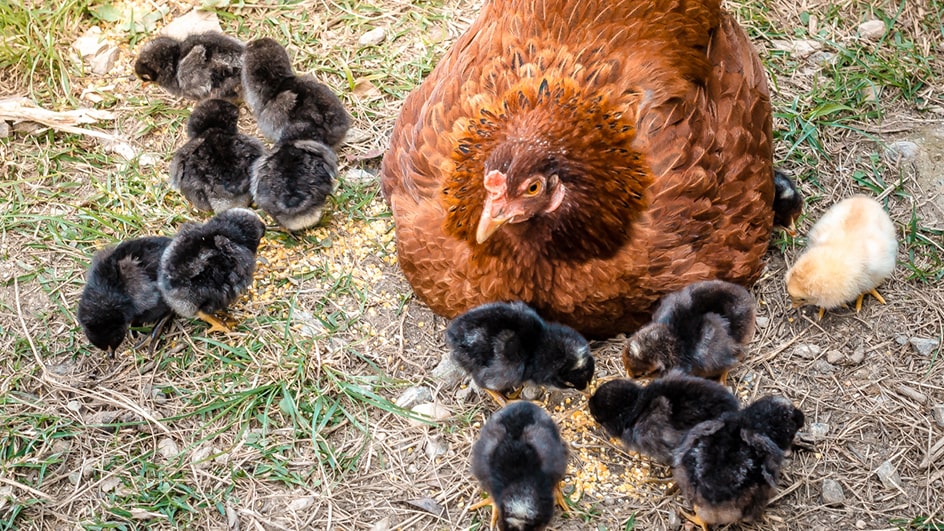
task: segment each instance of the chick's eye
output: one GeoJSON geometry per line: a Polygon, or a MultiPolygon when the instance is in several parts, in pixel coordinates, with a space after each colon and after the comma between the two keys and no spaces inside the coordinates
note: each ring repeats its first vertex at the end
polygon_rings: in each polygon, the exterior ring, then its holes
{"type": "Polygon", "coordinates": [[[537,181],[532,181],[526,191],[527,195],[532,196],[536,195],[540,192],[542,187],[541,182],[536,180],[537,181]]]}

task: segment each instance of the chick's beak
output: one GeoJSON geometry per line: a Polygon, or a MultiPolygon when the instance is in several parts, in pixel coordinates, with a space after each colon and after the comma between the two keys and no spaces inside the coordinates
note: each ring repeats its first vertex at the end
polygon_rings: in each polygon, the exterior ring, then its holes
{"type": "Polygon", "coordinates": [[[483,206],[483,210],[477,227],[476,236],[476,240],[479,244],[483,243],[503,225],[514,216],[507,212],[503,200],[496,202],[492,196],[487,196],[483,206]]]}

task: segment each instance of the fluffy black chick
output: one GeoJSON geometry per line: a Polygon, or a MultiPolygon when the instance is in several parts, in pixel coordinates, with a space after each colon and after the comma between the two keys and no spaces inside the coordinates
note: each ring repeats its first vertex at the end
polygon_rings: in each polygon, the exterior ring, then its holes
{"type": "Polygon", "coordinates": [[[266,137],[275,142],[302,139],[315,140],[334,147],[340,143],[350,126],[350,116],[332,90],[309,75],[296,76],[287,52],[280,44],[268,37],[247,43],[242,78],[244,97],[257,121],[259,128],[266,137]]]}
{"type": "Polygon", "coordinates": [[[161,256],[172,240],[165,237],[144,237],[127,241],[98,251],[93,255],[85,286],[78,305],[77,318],[90,342],[98,348],[112,352],[121,344],[130,326],[159,321],[170,314],[170,308],[164,301],[158,288],[157,273],[161,256]]]}
{"type": "Polygon", "coordinates": [[[447,327],[446,340],[453,358],[472,378],[479,387],[489,392],[501,405],[505,400],[494,392],[506,392],[526,382],[563,388],[585,389],[593,376],[594,362],[587,340],[573,329],[557,323],[547,323],[531,308],[522,301],[489,303],[479,306],[455,318],[447,327]]]}
{"type": "Polygon", "coordinates": [[[245,46],[241,41],[219,32],[211,31],[188,36],[182,41],[166,36],[156,37],[144,45],[134,64],[134,72],[142,81],[155,82],[174,96],[197,100],[209,97],[239,100],[241,92],[241,73],[245,46]]]}
{"type": "Polygon", "coordinates": [[[230,332],[228,328],[213,316],[214,312],[223,310],[238,298],[252,283],[257,249],[265,230],[264,224],[256,213],[248,209],[236,208],[218,214],[203,224],[188,223],[181,228],[162,256],[158,273],[158,284],[167,303],[177,314],[188,317],[197,317],[211,324],[210,331],[230,332]]]}
{"type": "Polygon", "coordinates": [[[329,146],[314,140],[297,139],[277,143],[270,152],[259,159],[252,169],[251,192],[256,205],[289,231],[297,231],[315,225],[320,221],[327,198],[332,193],[337,172],[338,157],[329,146]]]}
{"type": "Polygon", "coordinates": [[[716,419],[704,422],[691,429],[680,444],[673,457],[673,475],[681,491],[693,504],[695,515],[688,518],[706,530],[708,525],[750,521],[758,518],[775,492],[785,451],[789,448],[796,433],[804,423],[804,414],[784,397],[764,397],[740,411],[727,413],[716,419]]]}
{"type": "Polygon", "coordinates": [[[672,454],[687,431],[701,422],[716,418],[725,413],[737,411],[739,404],[734,395],[723,386],[713,381],[687,375],[677,369],[643,387],[627,379],[609,381],[599,387],[589,401],[589,407],[591,414],[610,436],[618,438],[626,448],[649,456],[664,463],[672,463],[672,454]]]}
{"type": "Polygon", "coordinates": [[[755,302],[751,294],[740,285],[718,280],[693,283],[664,297],[652,317],[652,322],[639,329],[627,342],[622,353],[622,359],[629,376],[636,377],[652,373],[661,373],[672,368],[678,368],[690,374],[707,378],[718,378],[724,383],[728,371],[744,358],[747,344],[753,336],[755,325],[755,302]]]}
{"type": "Polygon", "coordinates": [[[792,236],[796,236],[796,227],[795,223],[801,214],[804,206],[804,199],[801,193],[793,181],[783,172],[775,168],[773,173],[774,177],[775,193],[773,208],[774,212],[774,226],[783,227],[786,232],[792,236]]]}
{"type": "Polygon", "coordinates": [[[231,208],[246,207],[251,203],[250,185],[252,165],[266,152],[263,144],[255,138],[239,133],[237,126],[240,110],[234,104],[222,99],[205,99],[194,107],[187,124],[189,140],[174,155],[169,168],[171,186],[178,190],[199,210],[219,213],[231,208]]]}
{"type": "Polygon", "coordinates": [[[564,511],[567,507],[560,489],[560,483],[566,471],[567,449],[554,422],[543,409],[528,401],[517,401],[509,404],[491,416],[486,423],[472,449],[471,465],[473,474],[488,494],[489,498],[469,508],[473,509],[492,504],[492,529],[496,522],[502,531],[542,531],[552,519],[555,500],[564,511]]]}

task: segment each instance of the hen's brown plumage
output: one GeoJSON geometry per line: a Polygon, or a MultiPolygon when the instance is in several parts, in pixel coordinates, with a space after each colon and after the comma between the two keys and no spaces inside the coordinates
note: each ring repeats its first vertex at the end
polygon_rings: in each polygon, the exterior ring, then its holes
{"type": "Polygon", "coordinates": [[[451,317],[486,301],[519,299],[533,306],[546,318],[568,324],[591,336],[604,336],[631,331],[649,318],[650,307],[660,296],[695,281],[716,278],[748,285],[758,277],[771,230],[773,193],[770,101],[763,69],[747,37],[716,0],[588,0],[490,0],[479,17],[424,82],[405,102],[383,161],[382,186],[395,218],[400,265],[418,296],[436,312],[451,317]],[[488,212],[506,220],[500,228],[484,230],[480,223],[486,199],[506,192],[511,193],[518,217],[492,204],[488,212]]]}

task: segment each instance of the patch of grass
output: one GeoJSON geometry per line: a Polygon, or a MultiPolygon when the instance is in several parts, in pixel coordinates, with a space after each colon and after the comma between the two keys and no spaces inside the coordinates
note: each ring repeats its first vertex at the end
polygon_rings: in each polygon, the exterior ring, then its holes
{"type": "Polygon", "coordinates": [[[59,2],[36,2],[28,0],[8,0],[0,4],[0,27],[4,28],[3,37],[0,41],[0,70],[20,70],[28,81],[29,92],[33,98],[39,100],[72,101],[72,78],[76,72],[75,66],[69,56],[70,44],[80,33],[80,24],[87,13],[91,0],[66,0],[59,2]]]}

